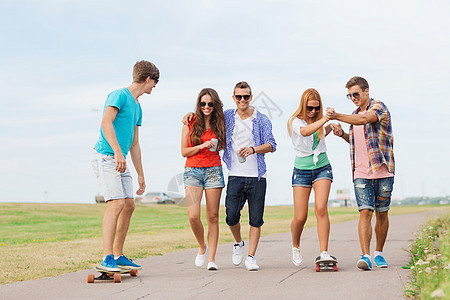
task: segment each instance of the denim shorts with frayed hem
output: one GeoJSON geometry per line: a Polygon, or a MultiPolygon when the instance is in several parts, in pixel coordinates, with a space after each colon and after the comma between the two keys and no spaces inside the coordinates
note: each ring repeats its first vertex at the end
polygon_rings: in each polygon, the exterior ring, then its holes
{"type": "Polygon", "coordinates": [[[327,179],[333,182],[333,175],[331,166],[332,165],[328,164],[324,166],[313,170],[301,170],[294,167],[292,178],[292,187],[298,186],[303,187],[312,187],[315,182],[322,179],[327,179]]]}
{"type": "Polygon", "coordinates": [[[385,178],[373,179],[368,179],[358,178],[354,179],[354,185],[355,195],[358,206],[359,211],[366,209],[373,210],[380,212],[384,212],[389,210],[394,181],[394,177],[389,177],[385,178]]]}
{"type": "Polygon", "coordinates": [[[229,176],[228,179],[227,191],[225,203],[226,209],[226,221],[227,225],[232,226],[239,224],[241,214],[239,214],[248,200],[249,222],[250,226],[255,227],[261,227],[264,223],[263,218],[267,183],[265,178],[250,177],[229,176]]]}
{"type": "Polygon", "coordinates": [[[127,165],[125,172],[121,173],[116,170],[116,163],[114,157],[109,155],[104,155],[93,150],[91,158],[91,163],[95,176],[98,178],[105,201],[121,199],[134,199],[132,177],[127,165]]]}
{"type": "Polygon", "coordinates": [[[200,168],[186,167],[184,171],[184,180],[185,186],[196,186],[201,187],[204,189],[223,188],[225,185],[223,173],[222,166],[218,166],[214,167],[208,167],[200,168]]]}

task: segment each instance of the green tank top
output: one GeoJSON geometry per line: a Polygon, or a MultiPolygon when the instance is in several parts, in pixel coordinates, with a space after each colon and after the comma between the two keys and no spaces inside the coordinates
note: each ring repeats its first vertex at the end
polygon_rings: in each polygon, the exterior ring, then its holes
{"type": "MultiPolygon", "coordinates": [[[[300,157],[296,156],[294,165],[296,169],[305,170],[313,170],[325,166],[329,164],[329,162],[326,152],[318,154],[318,162],[314,166],[313,159],[313,154],[310,155],[306,157],[300,157]]],[[[313,143],[312,150],[315,150],[318,145],[320,140],[317,137],[318,134],[317,131],[313,134],[313,143]]]]}

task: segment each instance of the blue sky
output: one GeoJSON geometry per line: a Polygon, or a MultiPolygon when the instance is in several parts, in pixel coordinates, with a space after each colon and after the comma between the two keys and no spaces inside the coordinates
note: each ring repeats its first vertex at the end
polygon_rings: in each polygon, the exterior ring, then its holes
{"type": "MultiPolygon", "coordinates": [[[[351,113],[355,106],[345,98],[345,84],[351,76],[360,75],[369,80],[371,96],[385,102],[392,114],[395,139],[396,176],[394,198],[419,195],[440,196],[450,194],[448,150],[450,146],[450,110],[448,86],[450,79],[450,23],[448,19],[450,4],[445,1],[344,1],[128,1],[4,1],[0,2],[0,80],[2,88],[0,119],[1,202],[70,202],[91,203],[99,188],[89,164],[90,152],[98,137],[103,105],[109,91],[130,85],[132,65],[142,58],[154,62],[161,70],[161,81],[151,95],[144,95],[140,99],[144,114],[141,132],[141,147],[148,191],[166,190],[170,180],[183,171],[184,161],[180,154],[181,116],[193,109],[197,94],[204,86],[217,89],[227,109],[234,107],[231,96],[234,83],[243,80],[249,82],[256,97],[262,92],[281,109],[272,119],[279,151],[267,155],[268,173],[268,204],[292,204],[290,181],[294,156],[293,148],[286,132],[286,121],[298,105],[301,94],[306,88],[315,87],[321,94],[325,106],[333,106],[337,111],[351,113]]],[[[335,189],[352,188],[348,145],[331,135],[327,140],[328,151],[335,177],[330,198],[335,198],[335,189]]],[[[254,104],[258,107],[263,103],[260,97],[254,104]]]]}

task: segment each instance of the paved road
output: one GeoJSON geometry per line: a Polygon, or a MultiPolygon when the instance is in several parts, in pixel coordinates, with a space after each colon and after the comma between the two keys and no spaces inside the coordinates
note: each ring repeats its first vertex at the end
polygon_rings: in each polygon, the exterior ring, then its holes
{"type": "Polygon", "coordinates": [[[318,243],[316,228],[305,229],[302,239],[302,245],[304,261],[301,267],[294,267],[291,261],[290,233],[274,234],[261,239],[256,258],[261,270],[257,272],[246,271],[243,265],[236,267],[231,263],[232,244],[219,245],[216,262],[220,269],[216,271],[207,271],[206,268],[199,269],[194,266],[195,249],[143,259],[136,261],[144,267],[137,277],[122,276],[122,283],[102,282],[87,285],[86,277],[93,270],[85,270],[56,277],[16,283],[0,286],[0,299],[166,299],[329,299],[403,299],[403,286],[408,278],[408,271],[401,268],[409,261],[408,254],[404,251],[413,240],[413,233],[417,228],[418,224],[426,220],[427,216],[436,213],[421,213],[405,215],[392,216],[390,220],[390,230],[384,253],[389,265],[387,269],[374,269],[370,271],[363,271],[356,268],[360,250],[357,232],[357,220],[331,225],[330,253],[339,259],[339,272],[315,272],[313,260],[318,255],[318,243]]]}

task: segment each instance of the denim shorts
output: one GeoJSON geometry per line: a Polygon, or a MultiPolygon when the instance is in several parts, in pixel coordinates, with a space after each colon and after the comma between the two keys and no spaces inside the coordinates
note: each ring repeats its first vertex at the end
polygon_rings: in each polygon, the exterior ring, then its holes
{"type": "Polygon", "coordinates": [[[105,201],[120,199],[127,199],[125,198],[134,199],[132,176],[127,165],[125,172],[121,173],[116,170],[116,163],[114,157],[109,155],[104,155],[93,150],[91,158],[91,163],[95,176],[98,178],[105,201]]]}
{"type": "Polygon", "coordinates": [[[355,195],[358,206],[359,211],[365,209],[374,210],[378,212],[383,212],[388,211],[390,207],[391,197],[394,181],[394,177],[386,177],[388,178],[372,179],[368,179],[358,178],[354,179],[354,185],[355,195]],[[381,201],[380,197],[387,198],[382,200],[381,201]]]}
{"type": "Polygon", "coordinates": [[[204,189],[222,188],[225,186],[223,173],[222,166],[217,166],[215,167],[208,167],[200,168],[186,167],[184,171],[184,180],[185,186],[198,186],[204,189]]]}
{"type": "Polygon", "coordinates": [[[333,175],[331,166],[332,165],[328,164],[324,166],[317,169],[311,170],[300,170],[294,167],[292,178],[292,186],[308,187],[312,187],[314,182],[318,181],[316,180],[327,179],[333,182],[333,175]]]}
{"type": "Polygon", "coordinates": [[[260,178],[260,180],[256,177],[251,177],[229,176],[228,179],[227,191],[225,203],[226,209],[226,221],[227,225],[232,226],[239,224],[241,214],[240,213],[243,208],[246,201],[248,201],[249,221],[250,226],[257,227],[261,227],[264,223],[263,219],[265,200],[266,188],[267,184],[265,178],[260,178]]]}

